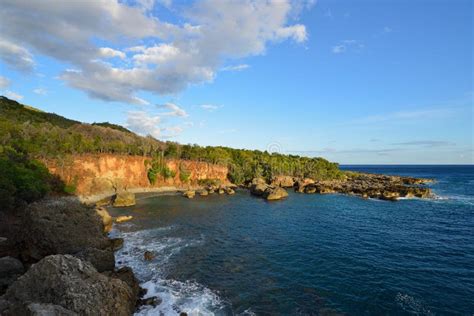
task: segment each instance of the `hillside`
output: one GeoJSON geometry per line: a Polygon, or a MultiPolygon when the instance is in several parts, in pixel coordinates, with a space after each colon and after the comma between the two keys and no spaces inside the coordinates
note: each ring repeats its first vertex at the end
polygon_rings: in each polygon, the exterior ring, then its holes
{"type": "Polygon", "coordinates": [[[179,177],[179,174],[187,174],[187,170],[171,170],[167,164],[172,161],[193,161],[219,165],[226,167],[228,180],[236,184],[249,183],[253,178],[262,177],[269,181],[276,176],[283,175],[324,180],[340,178],[342,174],[337,165],[322,158],[312,158],[281,154],[255,150],[235,149],[227,147],[203,147],[196,145],[184,145],[172,142],[162,142],[150,136],[142,137],[121,126],[106,122],[102,123],[86,124],[51,113],[43,112],[4,97],[0,97],[0,166],[8,176],[0,180],[0,194],[9,199],[17,195],[22,195],[21,200],[31,201],[51,191],[75,191],[72,183],[59,184],[58,180],[49,175],[43,164],[37,161],[58,161],[63,162],[82,155],[102,155],[139,156],[147,158],[146,172],[149,182],[153,184],[158,181],[179,177]],[[38,191],[33,197],[25,196],[38,191]]]}

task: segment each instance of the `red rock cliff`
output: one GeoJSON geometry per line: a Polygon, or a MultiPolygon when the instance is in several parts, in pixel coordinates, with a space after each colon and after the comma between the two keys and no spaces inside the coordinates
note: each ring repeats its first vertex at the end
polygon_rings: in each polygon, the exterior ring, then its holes
{"type": "Polygon", "coordinates": [[[179,160],[170,160],[165,162],[169,168],[177,173],[173,178],[165,179],[159,177],[154,185],[151,185],[147,176],[147,168],[145,165],[145,160],[150,160],[150,157],[105,154],[98,155],[81,155],[71,156],[64,159],[46,160],[44,162],[52,174],[58,175],[65,183],[76,186],[75,193],[82,198],[111,195],[120,190],[128,190],[134,192],[158,191],[167,187],[186,188],[191,185],[195,185],[199,179],[218,179],[222,182],[227,182],[227,177],[228,169],[224,166],[211,164],[202,162],[179,160]],[[179,179],[180,168],[190,172],[189,182],[184,183],[179,179]]]}

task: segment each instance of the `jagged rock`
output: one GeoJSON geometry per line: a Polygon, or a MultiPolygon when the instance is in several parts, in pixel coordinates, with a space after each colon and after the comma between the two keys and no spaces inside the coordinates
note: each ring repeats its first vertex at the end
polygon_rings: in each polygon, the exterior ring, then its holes
{"type": "Polygon", "coordinates": [[[219,188],[218,190],[218,194],[222,195],[223,193],[224,195],[225,191],[223,188],[219,188]]]}
{"type": "Polygon", "coordinates": [[[303,187],[304,193],[311,194],[316,193],[317,189],[316,186],[312,185],[308,185],[303,187]]]}
{"type": "Polygon", "coordinates": [[[187,190],[189,191],[185,191],[183,194],[183,196],[184,196],[190,199],[194,198],[194,197],[196,193],[194,190],[187,190]]]}
{"type": "Polygon", "coordinates": [[[397,201],[400,196],[399,192],[395,192],[385,191],[381,194],[380,199],[391,201],[397,201]]]}
{"type": "Polygon", "coordinates": [[[205,189],[203,189],[198,192],[200,196],[206,196],[210,193],[205,189]]]}
{"type": "Polygon", "coordinates": [[[280,187],[275,187],[277,188],[269,188],[265,193],[265,198],[268,200],[279,200],[287,197],[288,195],[287,191],[284,189],[280,187]]]}
{"type": "Polygon", "coordinates": [[[112,204],[112,197],[107,197],[105,198],[104,198],[96,202],[95,205],[97,207],[102,207],[107,206],[112,204]]]}
{"type": "Polygon", "coordinates": [[[76,257],[89,262],[93,265],[98,272],[113,271],[115,267],[115,260],[114,253],[112,249],[105,249],[87,248],[73,255],[76,257]]]}
{"type": "Polygon", "coordinates": [[[118,270],[109,274],[111,277],[119,279],[126,283],[132,290],[133,292],[134,297],[139,298],[141,289],[139,285],[139,282],[135,276],[132,269],[129,267],[123,267],[118,270]]]}
{"type": "Polygon", "coordinates": [[[24,273],[24,267],[22,263],[17,259],[7,256],[9,257],[4,257],[0,258],[0,294],[4,293],[4,292],[18,277],[24,273]]]}
{"type": "Polygon", "coordinates": [[[54,254],[75,254],[87,248],[105,249],[109,247],[110,243],[103,231],[103,226],[102,221],[93,208],[86,207],[75,200],[68,199],[44,200],[31,204],[25,209],[21,211],[21,230],[18,237],[19,251],[23,262],[35,262],[46,256],[54,254]]]}
{"type": "Polygon", "coordinates": [[[121,215],[123,216],[118,216],[115,220],[115,222],[120,223],[132,220],[133,218],[133,216],[129,216],[121,215]]]}
{"type": "MultiPolygon", "coordinates": [[[[15,281],[8,289],[3,298],[9,303],[8,308],[1,313],[5,315],[25,315],[29,305],[33,303],[50,305],[57,305],[69,311],[82,315],[130,315],[134,310],[137,299],[129,285],[121,280],[101,274],[89,263],[69,255],[53,255],[45,258],[35,264],[22,276],[15,281]]],[[[54,306],[49,306],[48,308],[54,310],[54,306]]]]}
{"type": "Polygon", "coordinates": [[[287,188],[293,187],[295,183],[294,178],[290,176],[277,176],[273,178],[271,184],[273,186],[278,186],[282,187],[287,188]]]}
{"type": "Polygon", "coordinates": [[[104,207],[96,207],[95,209],[97,214],[102,218],[102,222],[104,227],[104,232],[108,233],[109,232],[112,230],[113,222],[113,221],[112,217],[104,207]]]}
{"type": "Polygon", "coordinates": [[[62,306],[51,304],[45,304],[31,303],[26,306],[27,315],[36,316],[78,316],[78,314],[62,307],[62,306]]]}
{"type": "Polygon", "coordinates": [[[116,207],[125,207],[132,206],[136,204],[135,195],[134,193],[128,192],[120,192],[115,195],[113,202],[113,206],[116,207]]]}
{"type": "Polygon", "coordinates": [[[250,187],[250,192],[254,195],[259,196],[263,196],[265,192],[269,187],[270,186],[264,183],[255,183],[257,184],[252,184],[250,187]]]}
{"type": "Polygon", "coordinates": [[[115,251],[119,250],[123,247],[124,241],[124,239],[122,238],[114,238],[110,239],[110,245],[112,250],[115,251]]]}
{"type": "Polygon", "coordinates": [[[145,298],[140,300],[140,305],[147,305],[155,307],[161,304],[162,303],[162,299],[156,296],[152,296],[154,297],[145,298]]]}
{"type": "Polygon", "coordinates": [[[229,187],[227,189],[226,187],[226,192],[228,195],[232,195],[236,193],[235,192],[234,189],[233,189],[229,187]]]}
{"type": "Polygon", "coordinates": [[[145,251],[144,255],[144,259],[147,261],[150,261],[154,259],[155,257],[155,256],[152,252],[148,251],[145,251]]]}

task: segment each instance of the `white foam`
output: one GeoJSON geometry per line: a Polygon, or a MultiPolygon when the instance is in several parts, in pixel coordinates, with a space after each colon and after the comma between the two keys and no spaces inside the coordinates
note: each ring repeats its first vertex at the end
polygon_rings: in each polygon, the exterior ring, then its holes
{"type": "Polygon", "coordinates": [[[405,311],[411,314],[418,315],[425,315],[429,316],[436,315],[427,307],[426,307],[422,301],[404,293],[397,293],[396,297],[395,298],[396,303],[405,311]]]}
{"type": "Polygon", "coordinates": [[[150,306],[143,307],[134,315],[175,315],[181,312],[185,312],[189,315],[195,316],[200,315],[214,315],[224,308],[225,305],[217,294],[205,287],[195,282],[190,281],[182,282],[174,280],[158,280],[147,281],[141,286],[147,289],[147,294],[145,298],[156,296],[160,297],[164,301],[154,308],[150,306]]]}
{"type": "Polygon", "coordinates": [[[162,301],[157,307],[144,306],[137,311],[135,315],[177,315],[181,312],[185,312],[189,315],[214,315],[228,306],[215,292],[196,282],[192,281],[183,282],[166,278],[166,271],[172,257],[178,254],[184,248],[204,243],[204,236],[201,235],[199,239],[193,240],[188,240],[178,237],[170,237],[169,233],[175,228],[172,226],[132,232],[123,232],[116,230],[112,233],[117,237],[124,238],[124,247],[116,253],[117,266],[128,266],[132,268],[135,274],[140,281],[143,288],[147,289],[147,293],[144,298],[158,296],[162,301]],[[156,255],[152,261],[146,261],[143,256],[145,251],[150,251],[156,255]]]}

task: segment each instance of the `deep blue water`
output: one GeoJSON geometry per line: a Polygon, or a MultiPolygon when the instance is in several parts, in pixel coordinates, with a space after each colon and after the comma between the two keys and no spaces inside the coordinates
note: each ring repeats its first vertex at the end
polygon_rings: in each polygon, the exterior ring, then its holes
{"type": "Polygon", "coordinates": [[[159,315],[174,315],[183,310],[190,315],[210,314],[225,315],[240,314],[281,315],[474,315],[474,166],[342,166],[346,169],[368,172],[434,178],[437,182],[431,186],[439,198],[428,200],[411,199],[394,202],[368,200],[342,195],[308,195],[292,193],[286,201],[268,202],[251,196],[244,190],[233,196],[219,196],[197,197],[192,200],[172,195],[140,199],[135,207],[127,209],[111,209],[112,215],[129,214],[135,216],[133,221],[116,226],[113,234],[125,237],[125,247],[116,255],[120,264],[132,266],[151,295],[159,295],[164,301],[154,309],[142,309],[140,314],[159,315]],[[158,254],[152,262],[142,260],[144,250],[150,250],[158,254]]]}

